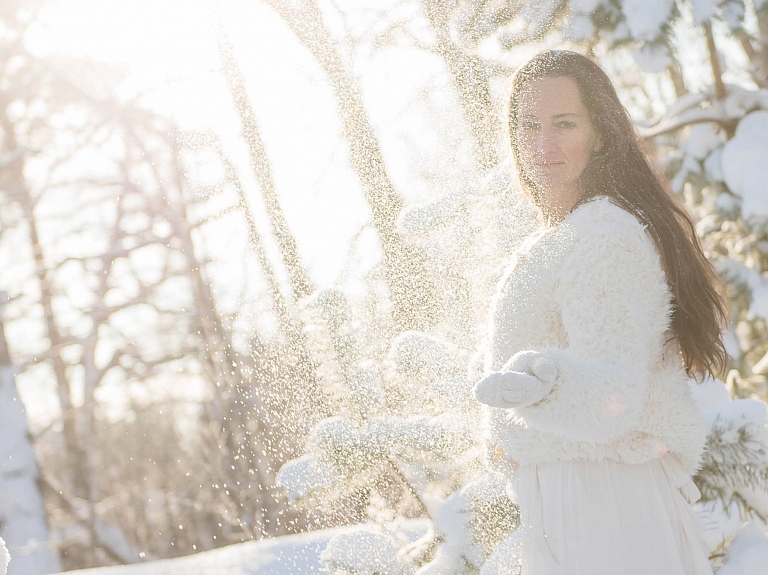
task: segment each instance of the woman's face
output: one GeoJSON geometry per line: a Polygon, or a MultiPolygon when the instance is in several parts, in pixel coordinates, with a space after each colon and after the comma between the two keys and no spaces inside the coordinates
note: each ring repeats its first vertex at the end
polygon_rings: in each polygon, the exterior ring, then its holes
{"type": "Polygon", "coordinates": [[[600,145],[600,140],[589,119],[588,113],[582,102],[577,84],[569,76],[557,77],[545,77],[531,81],[521,91],[518,98],[518,124],[514,137],[517,142],[523,170],[536,187],[540,195],[544,211],[555,219],[561,219],[579,199],[582,191],[579,186],[579,179],[591,156],[600,145]]]}

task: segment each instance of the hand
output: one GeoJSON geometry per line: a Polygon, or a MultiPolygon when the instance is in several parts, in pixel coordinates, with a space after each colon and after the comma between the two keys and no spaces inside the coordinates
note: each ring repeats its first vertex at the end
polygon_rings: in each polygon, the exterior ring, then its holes
{"type": "Polygon", "coordinates": [[[557,379],[559,372],[554,362],[546,354],[536,351],[530,350],[526,350],[514,354],[502,368],[502,372],[509,371],[513,371],[525,373],[533,375],[543,382],[553,382],[557,379]]]}
{"type": "Polygon", "coordinates": [[[505,408],[524,407],[532,404],[544,398],[551,390],[554,384],[554,379],[550,382],[545,382],[531,374],[514,371],[507,371],[503,372],[493,372],[478,382],[473,389],[476,400],[492,407],[505,408]]]}

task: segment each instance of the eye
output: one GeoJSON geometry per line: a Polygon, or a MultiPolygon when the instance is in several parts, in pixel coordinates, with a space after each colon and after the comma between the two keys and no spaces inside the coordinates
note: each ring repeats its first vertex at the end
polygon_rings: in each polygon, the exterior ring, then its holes
{"type": "Polygon", "coordinates": [[[576,127],[576,123],[572,121],[568,120],[562,120],[558,122],[557,122],[556,126],[560,128],[570,129],[576,127]]]}

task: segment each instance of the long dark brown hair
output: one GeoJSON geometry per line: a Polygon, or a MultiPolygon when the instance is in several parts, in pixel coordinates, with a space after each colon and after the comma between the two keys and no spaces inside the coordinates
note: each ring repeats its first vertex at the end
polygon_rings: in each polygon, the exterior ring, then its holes
{"type": "Polygon", "coordinates": [[[649,231],[659,253],[673,299],[671,326],[678,343],[687,374],[701,382],[708,373],[715,377],[723,376],[729,357],[723,343],[723,331],[727,323],[727,302],[724,283],[705,256],[692,219],[683,205],[671,191],[665,177],[649,162],[650,152],[638,134],[628,113],[621,103],[610,79],[600,66],[584,55],[566,50],[549,50],[538,54],[521,67],[513,76],[508,102],[508,134],[516,167],[525,193],[541,212],[545,207],[534,182],[524,169],[516,139],[521,90],[531,81],[544,77],[569,77],[576,83],[593,128],[601,138],[601,147],[592,156],[580,178],[581,196],[573,208],[598,195],[607,196],[637,218],[649,231]]]}

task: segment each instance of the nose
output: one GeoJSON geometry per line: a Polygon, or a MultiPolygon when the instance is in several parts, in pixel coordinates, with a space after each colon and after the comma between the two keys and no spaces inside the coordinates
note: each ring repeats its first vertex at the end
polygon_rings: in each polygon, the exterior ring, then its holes
{"type": "Polygon", "coordinates": [[[537,153],[541,154],[545,154],[552,149],[553,142],[552,133],[548,130],[543,128],[538,131],[536,139],[536,149],[537,153]]]}

